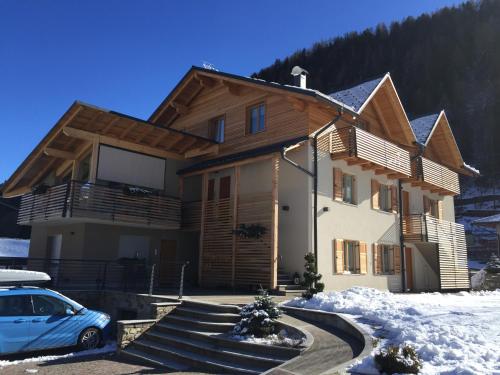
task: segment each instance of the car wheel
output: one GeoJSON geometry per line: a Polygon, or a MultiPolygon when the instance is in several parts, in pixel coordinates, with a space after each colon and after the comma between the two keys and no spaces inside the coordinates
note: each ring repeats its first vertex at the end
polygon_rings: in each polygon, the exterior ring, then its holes
{"type": "Polygon", "coordinates": [[[83,350],[86,350],[95,349],[99,346],[101,339],[100,331],[97,328],[91,327],[86,329],[80,334],[78,341],[78,347],[83,350]]]}

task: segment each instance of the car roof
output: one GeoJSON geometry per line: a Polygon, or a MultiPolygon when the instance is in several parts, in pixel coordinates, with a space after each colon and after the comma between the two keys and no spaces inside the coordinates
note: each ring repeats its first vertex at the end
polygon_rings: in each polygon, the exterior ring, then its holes
{"type": "Polygon", "coordinates": [[[0,287],[0,296],[11,295],[34,294],[52,294],[52,295],[56,294],[56,293],[48,289],[41,288],[30,286],[8,286],[4,287],[0,287]]]}

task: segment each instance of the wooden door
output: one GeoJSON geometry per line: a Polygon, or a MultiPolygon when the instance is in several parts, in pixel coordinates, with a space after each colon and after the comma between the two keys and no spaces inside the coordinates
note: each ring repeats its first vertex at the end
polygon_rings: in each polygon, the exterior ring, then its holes
{"type": "Polygon", "coordinates": [[[412,248],[408,247],[405,247],[404,252],[405,250],[405,260],[406,280],[406,289],[412,291],[413,289],[413,271],[412,252],[412,248]]]}
{"type": "Polygon", "coordinates": [[[178,271],[176,262],[177,242],[176,240],[162,240],[161,243],[160,257],[159,276],[159,281],[160,285],[171,284],[175,283],[177,277],[178,271]]]}

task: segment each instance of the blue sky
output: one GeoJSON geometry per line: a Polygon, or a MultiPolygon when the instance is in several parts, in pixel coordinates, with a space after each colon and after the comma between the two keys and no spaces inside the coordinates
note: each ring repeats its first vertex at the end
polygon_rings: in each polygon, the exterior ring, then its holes
{"type": "Polygon", "coordinates": [[[463,2],[456,0],[424,0],[276,1],[272,0],[228,1],[76,0],[0,0],[0,126],[2,131],[0,139],[0,183],[9,176],[48,131],[74,100],[80,100],[142,118],[146,118],[168,93],[191,65],[200,65],[206,60],[221,70],[237,74],[248,75],[297,50],[350,31],[359,31],[382,22],[387,23],[463,2]]]}

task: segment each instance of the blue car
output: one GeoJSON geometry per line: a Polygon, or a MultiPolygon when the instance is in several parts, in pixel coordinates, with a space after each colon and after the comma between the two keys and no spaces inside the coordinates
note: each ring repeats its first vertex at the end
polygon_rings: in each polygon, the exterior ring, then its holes
{"type": "Polygon", "coordinates": [[[35,351],[76,345],[82,349],[94,349],[101,345],[107,336],[110,324],[110,316],[104,313],[87,309],[76,302],[55,291],[34,287],[10,287],[4,288],[0,287],[0,355],[30,351],[35,351]]]}

